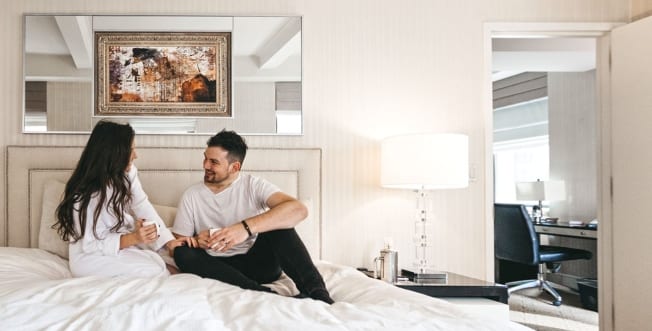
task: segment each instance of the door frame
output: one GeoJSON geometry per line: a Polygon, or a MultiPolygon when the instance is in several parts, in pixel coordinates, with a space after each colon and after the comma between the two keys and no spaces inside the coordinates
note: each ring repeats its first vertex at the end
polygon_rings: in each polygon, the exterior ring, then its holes
{"type": "Polygon", "coordinates": [[[596,50],[596,84],[598,96],[598,134],[597,141],[599,141],[597,178],[598,196],[598,218],[600,222],[597,247],[598,253],[598,276],[600,280],[598,289],[600,330],[613,330],[613,280],[611,218],[611,168],[610,164],[611,152],[611,133],[609,119],[611,115],[609,81],[609,32],[625,22],[589,22],[585,23],[569,22],[546,22],[542,23],[522,22],[486,22],[483,27],[483,54],[484,58],[482,104],[485,127],[484,165],[486,182],[485,189],[485,205],[486,235],[487,267],[486,274],[487,279],[494,279],[493,191],[493,145],[492,68],[492,37],[595,37],[597,41],[596,50]]]}

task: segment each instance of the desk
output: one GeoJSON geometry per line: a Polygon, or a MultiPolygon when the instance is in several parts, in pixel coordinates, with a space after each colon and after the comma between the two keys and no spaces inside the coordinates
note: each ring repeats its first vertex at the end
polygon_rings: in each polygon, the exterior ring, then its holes
{"type": "MultiPolygon", "coordinates": [[[[571,226],[567,223],[560,222],[558,223],[535,223],[535,231],[540,235],[549,235],[558,236],[558,239],[549,244],[553,245],[566,246],[588,250],[596,253],[597,227],[577,226],[571,226]]],[[[597,278],[597,263],[594,259],[588,262],[580,262],[570,261],[563,267],[565,272],[553,273],[547,277],[552,282],[566,286],[572,289],[578,290],[577,281],[583,278],[597,278]]]]}
{"type": "MultiPolygon", "coordinates": [[[[597,228],[589,228],[585,226],[571,226],[566,223],[561,222],[557,223],[534,223],[536,233],[540,235],[550,235],[573,238],[579,238],[593,241],[597,240],[597,228]]],[[[495,262],[495,280],[499,283],[505,283],[519,280],[537,278],[538,266],[532,266],[496,259],[495,262]]],[[[562,284],[571,288],[577,288],[573,281],[558,281],[562,284]]],[[[562,274],[557,274],[559,278],[563,278],[562,274]]]]}
{"type": "Polygon", "coordinates": [[[563,223],[535,223],[535,230],[538,234],[555,235],[560,236],[581,238],[588,239],[597,239],[597,228],[590,228],[586,226],[571,226],[567,224],[563,223]]]}

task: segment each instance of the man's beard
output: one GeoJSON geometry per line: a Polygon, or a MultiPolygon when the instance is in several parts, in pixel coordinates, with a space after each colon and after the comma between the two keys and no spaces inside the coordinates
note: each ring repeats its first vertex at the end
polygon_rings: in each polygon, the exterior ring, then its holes
{"type": "Polygon", "coordinates": [[[215,172],[206,172],[205,170],[204,177],[204,181],[205,183],[214,184],[219,184],[228,179],[228,175],[223,177],[219,177],[215,172]]]}
{"type": "Polygon", "coordinates": [[[216,179],[216,174],[211,172],[212,173],[205,172],[204,177],[204,182],[207,183],[217,183],[220,181],[217,177],[216,179]]]}

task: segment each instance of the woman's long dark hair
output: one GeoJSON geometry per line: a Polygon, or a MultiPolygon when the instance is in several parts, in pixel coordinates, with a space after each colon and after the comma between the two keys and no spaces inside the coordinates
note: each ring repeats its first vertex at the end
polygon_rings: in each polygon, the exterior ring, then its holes
{"type": "Polygon", "coordinates": [[[99,239],[96,230],[97,222],[101,211],[108,199],[107,209],[116,217],[117,223],[111,228],[112,232],[118,230],[124,223],[124,210],[131,199],[130,188],[131,184],[127,177],[126,170],[130,161],[131,149],[135,134],[133,128],[128,124],[120,124],[103,120],[96,124],[84,149],[75,170],[66,185],[63,199],[56,210],[57,221],[53,226],[64,241],[76,242],[84,236],[87,222],[87,209],[94,194],[99,194],[99,200],[93,216],[93,234],[99,239]],[[74,213],[78,214],[80,229],[80,233],[75,229],[74,213]],[[107,191],[111,187],[111,196],[107,197],[107,191]],[[74,208],[78,202],[79,206],[74,208]]]}

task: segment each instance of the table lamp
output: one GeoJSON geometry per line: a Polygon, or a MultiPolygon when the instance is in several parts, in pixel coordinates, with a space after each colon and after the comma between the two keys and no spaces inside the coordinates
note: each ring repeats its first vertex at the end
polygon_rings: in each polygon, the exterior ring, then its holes
{"type": "Polygon", "coordinates": [[[517,200],[534,201],[538,201],[538,206],[539,210],[538,213],[533,213],[534,221],[538,223],[538,222],[542,221],[543,213],[543,201],[551,201],[564,200],[566,196],[565,189],[565,185],[564,181],[555,180],[543,181],[538,180],[534,182],[522,182],[516,183],[516,196],[517,200]]]}
{"type": "Polygon", "coordinates": [[[427,248],[430,244],[428,226],[432,212],[426,199],[428,190],[462,188],[468,186],[468,136],[461,134],[450,134],[427,133],[396,136],[384,139],[381,144],[381,186],[391,188],[410,189],[415,191],[417,195],[417,215],[415,223],[415,251],[416,259],[413,267],[402,270],[415,281],[431,279],[447,279],[446,272],[434,271],[430,266],[427,257],[427,248]]]}

